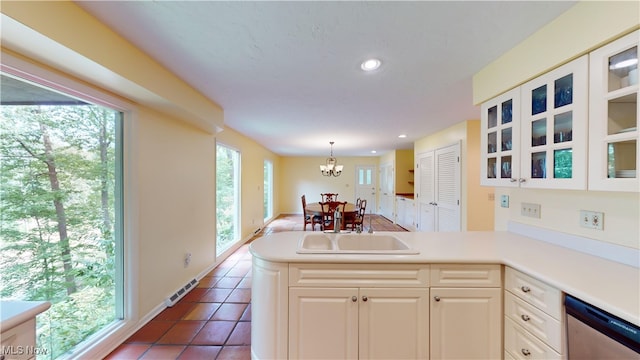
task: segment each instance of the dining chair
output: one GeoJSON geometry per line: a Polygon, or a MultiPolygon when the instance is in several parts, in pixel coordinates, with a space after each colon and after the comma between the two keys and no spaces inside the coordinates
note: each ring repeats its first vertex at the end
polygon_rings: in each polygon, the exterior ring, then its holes
{"type": "Polygon", "coordinates": [[[319,202],[322,212],[322,221],[323,219],[322,228],[323,231],[328,230],[334,230],[334,217],[336,210],[341,213],[343,221],[341,223],[340,230],[346,229],[346,224],[344,220],[344,210],[347,202],[327,201],[329,202],[319,202]]]}
{"type": "Polygon", "coordinates": [[[366,208],[367,200],[365,199],[360,199],[358,198],[356,203],[356,207],[357,211],[354,217],[347,225],[353,230],[357,230],[358,226],[362,226],[364,222],[364,216],[366,212],[366,208]]]}
{"type": "Polygon", "coordinates": [[[338,195],[338,193],[321,193],[322,201],[322,202],[326,202],[337,201],[338,195]]]}
{"type": "Polygon", "coordinates": [[[307,224],[310,224],[312,228],[312,231],[315,231],[315,225],[317,224],[321,226],[322,228],[322,217],[317,215],[311,215],[306,213],[306,196],[302,194],[301,198],[303,210],[304,223],[303,227],[303,231],[306,231],[306,228],[307,224]]]}

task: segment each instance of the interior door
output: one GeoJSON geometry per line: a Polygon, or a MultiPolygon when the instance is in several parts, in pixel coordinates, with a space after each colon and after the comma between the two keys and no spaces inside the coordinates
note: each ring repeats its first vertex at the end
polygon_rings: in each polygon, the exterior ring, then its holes
{"type": "Polygon", "coordinates": [[[428,151],[430,152],[420,154],[418,159],[419,183],[417,198],[416,197],[418,208],[418,217],[417,230],[425,232],[436,231],[435,226],[435,183],[434,179],[435,175],[435,151],[428,151]]]}
{"type": "Polygon", "coordinates": [[[436,171],[436,201],[436,211],[437,231],[460,231],[461,222],[460,217],[460,144],[458,143],[447,147],[439,149],[435,151],[436,171]]]}
{"type": "Polygon", "coordinates": [[[393,163],[380,164],[380,201],[379,214],[383,216],[392,221],[393,221],[394,217],[394,203],[395,197],[394,184],[394,180],[393,163]]]}
{"type": "Polygon", "coordinates": [[[356,167],[356,180],[355,191],[356,199],[358,198],[367,200],[367,206],[366,211],[367,213],[376,212],[376,186],[375,165],[360,165],[356,167]]]}
{"type": "Polygon", "coordinates": [[[419,181],[417,198],[418,214],[418,222],[416,227],[418,231],[460,231],[461,223],[460,206],[460,142],[446,147],[420,154],[418,160],[419,181]]]}

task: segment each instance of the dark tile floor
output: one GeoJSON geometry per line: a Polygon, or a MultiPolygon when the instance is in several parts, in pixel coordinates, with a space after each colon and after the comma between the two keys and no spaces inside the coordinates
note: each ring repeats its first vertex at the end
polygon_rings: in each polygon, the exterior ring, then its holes
{"type": "MultiPolygon", "coordinates": [[[[201,279],[197,287],[190,292],[175,305],[163,311],[129,338],[106,358],[110,360],[133,359],[173,360],[178,359],[250,359],[251,321],[251,255],[248,250],[249,243],[255,238],[276,232],[287,231],[301,231],[303,226],[302,215],[283,215],[274,220],[252,239],[241,247],[207,275],[201,279]]],[[[403,231],[405,230],[379,215],[365,215],[364,230],[367,231],[371,219],[371,227],[377,231],[403,231]]]]}

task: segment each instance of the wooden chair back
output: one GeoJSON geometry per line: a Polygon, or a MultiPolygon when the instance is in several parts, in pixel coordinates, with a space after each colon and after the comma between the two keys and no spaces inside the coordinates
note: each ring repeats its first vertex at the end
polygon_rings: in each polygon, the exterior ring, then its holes
{"type": "Polygon", "coordinates": [[[334,230],[334,215],[336,211],[340,212],[342,219],[341,226],[341,230],[346,229],[346,223],[344,220],[344,210],[347,202],[328,201],[329,202],[319,202],[322,210],[322,219],[323,221],[322,226],[322,230],[334,230]]]}
{"type": "Polygon", "coordinates": [[[323,202],[336,202],[338,197],[338,193],[321,193],[322,201],[323,202]]]}

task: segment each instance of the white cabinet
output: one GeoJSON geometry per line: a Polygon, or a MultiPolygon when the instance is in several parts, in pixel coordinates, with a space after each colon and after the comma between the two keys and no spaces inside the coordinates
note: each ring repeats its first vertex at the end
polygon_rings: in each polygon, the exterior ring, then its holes
{"type": "Polygon", "coordinates": [[[428,359],[428,332],[429,310],[428,267],[416,265],[348,264],[292,264],[290,268],[289,309],[289,358],[294,359],[320,358],[325,359],[428,359]]]}
{"type": "Polygon", "coordinates": [[[50,308],[51,303],[44,301],[24,301],[4,300],[0,302],[0,359],[23,359],[27,360],[35,359],[39,349],[36,348],[36,316],[50,308]]]}
{"type": "Polygon", "coordinates": [[[415,203],[417,214],[416,229],[423,232],[438,231],[461,231],[460,200],[461,196],[460,183],[460,142],[446,147],[423,153],[418,156],[417,170],[419,174],[418,181],[418,189],[415,203]]]}
{"type": "Polygon", "coordinates": [[[590,99],[589,140],[589,190],[611,191],[640,191],[638,176],[640,157],[638,122],[640,111],[638,103],[639,86],[638,63],[638,49],[640,42],[640,30],[627,35],[590,53],[590,99]]]}
{"type": "Polygon", "coordinates": [[[431,342],[430,355],[431,359],[500,359],[502,354],[502,336],[501,315],[502,311],[501,282],[501,265],[432,265],[431,272],[431,286],[430,326],[431,342]]]}
{"type": "Polygon", "coordinates": [[[396,196],[396,218],[395,223],[410,231],[415,230],[415,211],[414,200],[403,196],[396,196]]]}
{"type": "Polygon", "coordinates": [[[587,178],[587,136],[588,114],[588,56],[583,56],[545,74],[521,86],[522,99],[521,134],[521,168],[522,187],[585,190],[587,178]]]}
{"type": "Polygon", "coordinates": [[[481,124],[481,146],[483,166],[481,166],[481,184],[491,186],[519,186],[525,188],[587,189],[587,135],[588,113],[588,57],[585,55],[524,84],[482,105],[481,124]]]}
{"type": "Polygon", "coordinates": [[[559,290],[514,269],[507,267],[505,271],[505,352],[513,359],[562,359],[566,348],[565,343],[562,298],[562,294],[559,290]]]}
{"type": "Polygon", "coordinates": [[[483,163],[481,167],[481,185],[492,186],[518,186],[518,180],[520,176],[520,88],[515,88],[481,105],[481,156],[483,163]]]}
{"type": "Polygon", "coordinates": [[[427,359],[428,339],[428,289],[396,288],[290,288],[289,335],[289,358],[298,359],[391,359],[427,359]]]}

